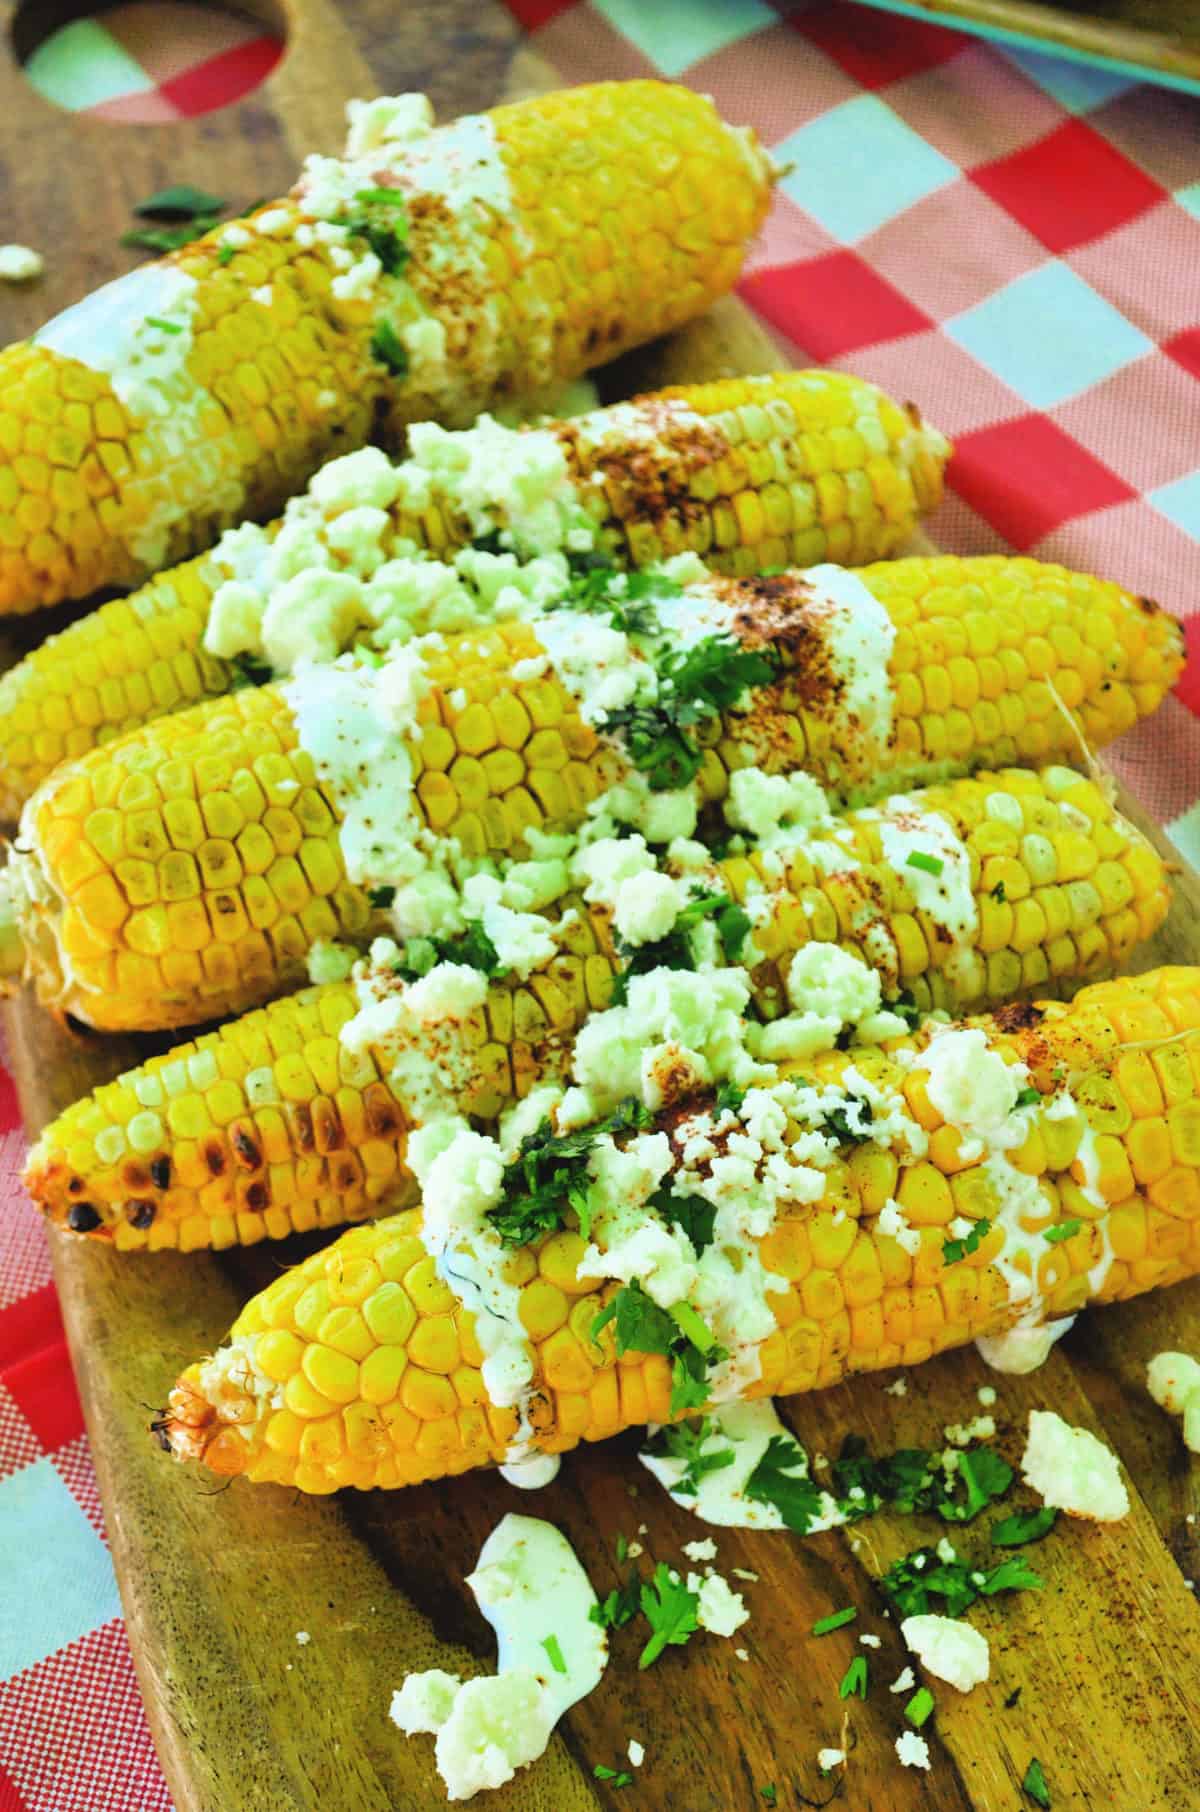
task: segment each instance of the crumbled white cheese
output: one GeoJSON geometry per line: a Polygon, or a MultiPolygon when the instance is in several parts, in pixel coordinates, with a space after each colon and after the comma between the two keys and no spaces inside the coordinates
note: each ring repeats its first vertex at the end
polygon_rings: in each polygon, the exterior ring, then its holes
{"type": "Polygon", "coordinates": [[[732,1590],[722,1575],[713,1572],[704,1577],[690,1572],[686,1581],[687,1589],[698,1594],[697,1619],[700,1627],[722,1637],[729,1637],[749,1619],[750,1614],[741,1595],[732,1590]]]}
{"type": "Polygon", "coordinates": [[[824,1773],[828,1773],[845,1762],[846,1758],[844,1751],[838,1748],[828,1747],[819,1750],[817,1756],[817,1763],[820,1770],[824,1773]]]}
{"type": "Polygon", "coordinates": [[[859,1641],[860,1645],[878,1650],[882,1645],[882,1639],[878,1636],[868,1632],[864,1632],[859,1635],[859,1641]]]}
{"type": "Polygon", "coordinates": [[[900,1376],[884,1387],[885,1394],[899,1398],[906,1396],[908,1391],[908,1383],[906,1377],[900,1376]]]}
{"type": "Polygon", "coordinates": [[[348,979],[360,954],[350,946],[326,939],[317,939],[309,949],[307,963],[309,980],[315,985],[341,982],[348,979]]]}
{"type": "Polygon", "coordinates": [[[767,773],[754,765],[733,771],[730,777],[729,792],[724,805],[724,815],[731,826],[749,831],[760,848],[795,845],[813,831],[832,829],[834,821],[824,792],[812,777],[800,772],[785,775],[767,773]]]}
{"type": "Polygon", "coordinates": [[[393,1698],[390,1715],[403,1733],[436,1732],[435,1759],[451,1800],[467,1799],[482,1789],[499,1787],[543,1753],[558,1718],[599,1683],[607,1658],[607,1636],[589,1617],[598,1600],[567,1540],[551,1524],[510,1514],[491,1533],[467,1582],[498,1638],[498,1674],[466,1681],[437,1669],[409,1677],[393,1698]],[[544,1643],[555,1643],[566,1672],[555,1666],[544,1643]]]}
{"type": "Polygon", "coordinates": [[[1034,1410],[1030,1413],[1028,1439],[1020,1464],[1023,1476],[1046,1504],[1071,1514],[1099,1521],[1119,1521],[1129,1512],[1130,1504],[1115,1453],[1089,1431],[1068,1424],[1054,1412],[1034,1410]]]}
{"type": "Polygon", "coordinates": [[[890,745],[894,713],[894,696],[889,670],[897,632],[888,612],[857,574],[830,563],[808,568],[801,576],[809,591],[805,606],[806,615],[822,626],[833,672],[840,686],[840,709],[846,725],[836,744],[847,782],[867,785],[877,774],[890,745]]]}
{"type": "Polygon", "coordinates": [[[535,1453],[526,1457],[504,1462],[498,1469],[500,1476],[513,1487],[524,1490],[535,1490],[544,1488],[557,1477],[561,1464],[559,1454],[535,1453]]]}
{"type": "Polygon", "coordinates": [[[928,1742],[914,1730],[906,1730],[896,1740],[895,1745],[896,1753],[902,1765],[928,1771],[932,1767],[928,1742]]]}
{"type": "MultiPolygon", "coordinates": [[[[900,1206],[893,1198],[889,1197],[877,1216],[876,1225],[878,1232],[887,1237],[893,1238],[902,1249],[911,1256],[915,1256],[921,1248],[920,1230],[909,1223],[900,1206]]],[[[903,1395],[907,1387],[902,1378],[898,1383],[902,1388],[888,1387],[895,1395],[903,1395]]]]}
{"type": "Polygon", "coordinates": [[[0,281],[18,283],[29,281],[43,274],[45,267],[44,259],[36,250],[16,243],[0,245],[0,281]]]}
{"type": "Polygon", "coordinates": [[[711,1537],[697,1540],[683,1544],[683,1552],[688,1558],[697,1563],[715,1559],[718,1551],[716,1542],[711,1537]]]}
{"type": "Polygon", "coordinates": [[[996,1432],[995,1420],[989,1415],[979,1415],[967,1423],[953,1424],[945,1426],[943,1431],[945,1439],[953,1446],[966,1448],[972,1441],[990,1439],[996,1432]]]}
{"type": "Polygon", "coordinates": [[[627,1756],[630,1763],[633,1767],[639,1767],[643,1762],[645,1755],[645,1747],[635,1739],[630,1739],[627,1750],[627,1756]]]}
{"type": "Polygon", "coordinates": [[[311,1640],[310,1633],[304,1630],[295,1632],[295,1640],[297,1644],[303,1646],[308,1644],[311,1640]]]}
{"type": "Polygon", "coordinates": [[[997,1393],[994,1387],[989,1385],[979,1386],[976,1392],[977,1398],[981,1405],[988,1407],[994,1406],[997,1400],[997,1393]]]}
{"type": "Polygon", "coordinates": [[[956,1549],[948,1537],[942,1536],[936,1545],[936,1552],[939,1558],[946,1564],[953,1564],[958,1558],[956,1549]]]}
{"type": "Polygon", "coordinates": [[[965,1621],[935,1614],[910,1616],[901,1623],[901,1634],[908,1647],[915,1653],[926,1671],[965,1693],[988,1679],[990,1664],[989,1646],[985,1637],[965,1621]]]}
{"type": "Polygon", "coordinates": [[[889,1691],[894,1694],[900,1694],[912,1690],[916,1683],[915,1675],[911,1667],[906,1666],[894,1682],[889,1686],[889,1691]]]}
{"type": "Polygon", "coordinates": [[[1190,1356],[1179,1352],[1165,1351],[1155,1356],[1148,1365],[1148,1387],[1152,1398],[1169,1412],[1182,1417],[1185,1444],[1192,1452],[1200,1452],[1200,1363],[1190,1356]]]}

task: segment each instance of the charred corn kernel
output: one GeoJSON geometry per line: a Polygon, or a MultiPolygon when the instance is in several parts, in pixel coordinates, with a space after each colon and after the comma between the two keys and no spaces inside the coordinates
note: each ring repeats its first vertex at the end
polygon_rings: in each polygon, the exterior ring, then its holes
{"type": "MultiPolygon", "coordinates": [[[[43,1001],[106,1030],[186,1025],[263,999],[295,978],[314,938],[363,935],[371,918],[363,890],[345,881],[334,783],[318,782],[282,689],[266,686],[209,702],[131,733],[59,770],[30,800],[7,882],[11,917],[0,925],[0,969],[19,967],[22,941],[43,1001]],[[139,813],[158,812],[169,849],[158,862],[160,892],[183,894],[165,906],[134,906],[121,879],[127,846],[125,816],[114,802],[131,776],[139,778],[139,813]],[[262,873],[239,873],[245,837],[262,832],[275,856],[262,873]],[[226,839],[205,842],[202,809],[219,792],[226,839]],[[85,878],[70,870],[70,851],[89,851],[85,878]],[[182,962],[201,955],[201,977],[182,962]],[[259,807],[253,782],[271,802],[259,807]]],[[[429,689],[418,711],[418,729],[452,715],[449,694],[465,693],[465,705],[511,696],[535,728],[520,754],[522,782],[480,801],[491,781],[471,756],[455,762],[466,800],[450,774],[420,772],[411,799],[423,822],[477,852],[513,850],[531,823],[570,824],[623,769],[619,748],[582,723],[578,702],[556,678],[513,680],[512,668],[541,651],[531,624],[507,623],[448,641],[425,661],[429,689]]],[[[829,633],[803,579],[713,580],[736,616],[737,632],[749,647],[771,641],[783,657],[781,676],[756,693],[747,712],[711,721],[698,783],[702,798],[723,797],[731,770],[753,759],[776,771],[798,767],[839,785],[853,762],[878,786],[892,764],[920,760],[924,719],[909,720],[916,741],[903,737],[904,717],[886,748],[851,733],[841,714],[842,687],[809,647],[801,673],[790,635],[807,624],[817,636],[829,633]]],[[[1022,619],[1103,616],[1114,634],[1105,665],[1097,661],[1078,717],[1103,740],[1110,696],[1121,689],[1125,646],[1147,660],[1157,646],[1164,687],[1175,677],[1178,626],[1112,587],[1023,560],[937,558],[872,565],[860,575],[896,622],[894,660],[920,674],[921,651],[957,630],[965,598],[994,590],[1002,630],[1020,644],[1022,619]]],[[[1057,889],[1062,901],[1043,906],[1047,929],[1066,913],[1065,944],[1047,950],[1047,975],[1061,976],[1104,960],[1095,925],[1104,910],[1102,893],[1089,880],[1059,881],[1057,845],[1043,830],[1022,835],[1020,855],[981,857],[984,891],[1015,906],[1035,887],[1057,889]]],[[[1154,854],[1137,846],[1122,859],[1137,897],[1154,892],[1154,854]]],[[[902,931],[902,976],[915,976],[931,930],[918,919],[902,931]]],[[[1013,647],[1015,724],[1035,706],[1028,673],[1013,647]]],[[[1056,711],[1048,721],[1056,752],[1076,747],[1079,724],[1056,711]]],[[[966,766],[1023,752],[1020,736],[967,752],[966,766]]],[[[1039,935],[1040,915],[1022,917],[1018,955],[1039,935]]],[[[1065,798],[1039,807],[1061,813],[1065,798]]]]}
{"type": "MultiPolygon", "coordinates": [[[[312,230],[304,190],[125,278],[1,355],[0,611],[23,611],[110,585],[128,585],[206,545],[225,523],[268,517],[330,454],[363,444],[377,418],[394,440],[408,423],[436,414],[469,421],[493,399],[536,391],[683,322],[732,286],[770,196],[770,165],[751,134],[724,126],[709,101],[679,86],[633,81],[577,88],[499,109],[467,125],[474,163],[483,144],[493,186],[509,191],[504,207],[439,196],[422,185],[423,150],[409,146],[394,166],[408,199],[407,265],[369,300],[347,293],[330,249],[312,230]],[[175,306],[178,344],[159,349],[155,375],[171,409],[152,414],[126,373],[102,369],[114,319],[166,340],[156,321],[175,306]],[[443,348],[440,357],[412,356],[409,375],[398,380],[372,346],[379,309],[398,309],[443,348]],[[652,154],[667,148],[693,175],[687,186],[662,187],[652,154]],[[593,256],[581,261],[572,244],[585,220],[593,256]]],[[[464,155],[452,125],[439,134],[449,165],[464,155]]],[[[178,675],[160,667],[147,689],[176,692],[178,675]]]]}
{"type": "MultiPolygon", "coordinates": [[[[359,1005],[350,984],[333,984],[294,995],[162,1056],[66,1110],[45,1132],[30,1156],[26,1180],[35,1200],[61,1225],[77,1224],[123,1248],[173,1244],[175,1227],[203,1212],[241,1215],[234,1237],[280,1236],[289,1231],[307,1193],[326,1199],[325,1223],[360,1220],[389,1203],[407,1185],[404,1157],[411,1116],[389,1080],[389,1057],[379,1049],[356,1056],[336,1039],[359,1005]]],[[[859,867],[827,876],[800,847],[780,867],[758,855],[728,858],[718,870],[733,899],[768,890],[772,909],[755,926],[754,997],[765,1018],[787,1010],[787,972],[798,949],[829,935],[880,970],[885,999],[907,987],[922,1010],[970,1011],[1001,1004],[1023,991],[1017,951],[1006,947],[975,967],[972,947],[915,931],[909,879],[882,859],[878,808],[842,814],[832,834],[859,867]],[[920,960],[901,964],[888,954],[903,922],[920,938],[920,960]],[[831,929],[806,908],[816,900],[830,915],[831,929]]],[[[461,1111],[490,1119],[541,1080],[546,1038],[571,1038],[592,1010],[607,1006],[618,965],[607,915],[570,896],[572,953],[522,982],[498,981],[459,1033],[461,1111]]],[[[1013,770],[952,782],[909,796],[912,806],[939,814],[963,844],[963,860],[974,865],[973,841],[989,803],[1002,799],[1019,818],[1048,806],[1045,777],[1013,770]]],[[[1127,1091],[1151,1107],[1164,1099],[1148,1056],[1130,1053],[1112,1079],[1102,1078],[1078,1102],[1096,1130],[1121,1130],[1127,1091]]],[[[931,1186],[962,1168],[956,1133],[940,1126],[916,1071],[905,1082],[910,1112],[933,1134],[931,1186]]],[[[848,1171],[868,1208],[877,1213],[895,1186],[895,1159],[868,1146],[857,1152],[848,1171]]],[[[571,1293],[579,1252],[572,1234],[547,1245],[541,1259],[547,1288],[571,1293]]],[[[1130,922],[1120,916],[1096,921],[1107,966],[1115,967],[1130,953],[1130,922]]],[[[1144,846],[1106,802],[1094,834],[1109,833],[1120,859],[1144,846]]],[[[338,1303],[374,1301],[378,1278],[348,1269],[338,1282],[338,1303]]],[[[1044,821],[1051,839],[1069,824],[1072,790],[1061,788],[1044,821]]],[[[392,1271],[400,1341],[408,1337],[410,1314],[402,1270],[392,1271]]],[[[1077,983],[1092,965],[1072,942],[1058,980],[1077,983]]],[[[1165,876],[1159,863],[1147,916],[1160,923],[1169,905],[1165,876]]],[[[922,1196],[912,1216],[915,1224],[951,1218],[944,1198],[933,1214],[922,1196]]],[[[989,895],[975,895],[982,938],[989,895]]]]}
{"type": "MultiPolygon", "coordinates": [[[[1200,1271],[1200,1145],[1143,1196],[1129,1172],[1137,1135],[1153,1121],[1131,1118],[1124,1134],[1096,1137],[1096,1164],[1119,1194],[1084,1188],[1053,1164],[1055,1118],[1043,1119],[1047,1135],[1039,1149],[1041,1206],[1012,1218],[981,1177],[968,1188],[969,1171],[946,1179],[929,1158],[903,1163],[896,1199],[912,1207],[937,1198],[938,1225],[925,1227],[914,1263],[857,1198],[854,1216],[829,1199],[782,1211],[757,1256],[788,1288],[771,1294],[778,1326],[757,1348],[758,1372],[746,1395],[761,1396],[822,1388],[858,1372],[922,1358],[1008,1327],[1028,1304],[1020,1280],[1038,1291],[1037,1308],[1045,1320],[1173,1282],[1200,1271]],[[990,1207],[997,1223],[967,1258],[948,1262],[942,1250],[941,1190],[968,1216],[990,1207]],[[1088,1225],[1060,1242],[1042,1241],[1042,1232],[1074,1218],[1088,1225]]],[[[449,1421],[452,1385],[412,1362],[419,1329],[407,1341],[408,1368],[382,1373],[370,1399],[362,1384],[374,1354],[359,1368],[359,1398],[347,1399],[351,1370],[299,1324],[295,1292],[297,1279],[318,1290],[338,1262],[364,1263],[420,1222],[414,1212],[346,1233],[336,1245],[306,1259],[247,1306],[216,1361],[189,1367],[173,1390],[161,1424],[172,1452],[218,1471],[314,1489],[399,1485],[504,1460],[514,1423],[489,1415],[465,1428],[449,1421]],[[265,1321],[285,1325],[305,1354],[280,1407],[275,1386],[236,1366],[241,1344],[265,1321]],[[389,1441],[378,1446],[362,1411],[391,1382],[409,1417],[388,1425],[389,1441]],[[290,1401],[294,1383],[315,1371],[322,1391],[290,1401]]],[[[530,1338],[536,1447],[554,1452],[670,1412],[670,1372],[663,1357],[627,1351],[617,1361],[610,1326],[594,1341],[590,1326],[617,1286],[587,1278],[566,1321],[545,1317],[544,1278],[583,1249],[577,1235],[556,1234],[533,1247],[539,1275],[525,1284],[520,1313],[530,1338]]],[[[1200,1060],[1200,969],[1159,971],[1087,988],[1069,1006],[1054,1002],[982,1023],[993,1047],[1026,1064],[1072,1065],[1086,1051],[1079,1083],[1091,1100],[1100,1100],[1127,1056],[1126,1024],[1148,1006],[1160,1011],[1175,1050],[1200,1060]]],[[[827,1053],[804,1067],[831,1082],[864,1053],[827,1053]]],[[[836,1191],[856,1189],[854,1163],[832,1172],[836,1191]]],[[[469,1312],[457,1305],[422,1319],[467,1324],[469,1312]]],[[[1192,1091],[1177,1106],[1200,1109],[1192,1091]]]]}

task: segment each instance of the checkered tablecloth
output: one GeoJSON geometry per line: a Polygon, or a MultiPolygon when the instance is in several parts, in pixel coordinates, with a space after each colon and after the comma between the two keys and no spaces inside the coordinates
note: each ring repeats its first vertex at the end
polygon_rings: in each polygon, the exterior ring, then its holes
{"type": "MultiPolygon", "coordinates": [[[[788,11],[750,0],[511,0],[535,44],[568,82],[660,73],[711,93],[728,118],[752,123],[789,169],[742,289],[799,361],[844,365],[916,400],[956,441],[948,501],[931,529],[942,546],[965,552],[1011,548],[1106,573],[1170,606],[1200,640],[1200,101],[1029,52],[997,50],[950,31],[844,3],[788,11]]],[[[163,1812],[169,1803],[141,1713],[41,1233],[20,1193],[16,1103],[0,1072],[0,1673],[0,1812],[163,1812]]],[[[1115,754],[1115,763],[1195,861],[1200,854],[1200,661],[1196,676],[1115,754]]]]}

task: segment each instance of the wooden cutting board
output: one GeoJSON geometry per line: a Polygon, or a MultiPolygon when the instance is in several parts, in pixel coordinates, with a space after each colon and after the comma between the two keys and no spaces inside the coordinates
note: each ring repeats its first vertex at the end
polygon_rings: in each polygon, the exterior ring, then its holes
{"type": "MultiPolygon", "coordinates": [[[[971,1613],[992,1642],[993,1680],[966,1698],[940,1688],[929,1775],[901,1769],[893,1752],[903,1701],[885,1690],[907,1659],[872,1581],[896,1556],[939,1531],[886,1517],[813,1539],[718,1531],[720,1569],[751,1568],[751,1622],[730,1643],[703,1636],[639,1675],[634,1638],[619,1633],[603,1684],[564,1720],[544,1759],[487,1802],[494,1812],[566,1812],[604,1806],[754,1812],[771,1783],[781,1808],[827,1804],[834,1786],[817,1773],[818,1748],[845,1747],[850,1761],[834,1797],[849,1812],[1019,1812],[1028,1760],[1041,1758],[1058,1812],[1189,1812],[1200,1800],[1200,1614],[1184,1580],[1200,1574],[1200,1478],[1144,1388],[1144,1362],[1163,1346],[1198,1347],[1200,1286],[1187,1286],[1087,1318],[1033,1379],[991,1379],[973,1352],[949,1355],[911,1373],[907,1398],[886,1396],[877,1377],[783,1406],[802,1441],[829,1454],[853,1431],[880,1449],[937,1443],[943,1426],[977,1413],[976,1387],[995,1383],[1001,1447],[1015,1459],[1029,1408],[1049,1405],[1115,1444],[1135,1484],[1132,1515],[1111,1530],[1072,1524],[1035,1550],[1046,1588],[971,1613]],[[863,1630],[878,1632],[869,1704],[838,1702],[837,1684],[863,1630]],[[634,1786],[619,1792],[593,1778],[595,1763],[621,1767],[631,1737],[647,1749],[634,1786]],[[812,1622],[847,1603],[861,1607],[856,1628],[815,1641],[812,1622]]],[[[140,1681],[178,1812],[423,1812],[444,1802],[427,1739],[405,1740],[386,1719],[391,1694],[409,1670],[436,1665],[467,1673],[492,1665],[492,1638],[463,1583],[490,1528],[509,1509],[545,1516],[565,1530],[602,1595],[616,1580],[613,1545],[619,1532],[676,1565],[684,1543],[706,1533],[637,1466],[633,1435],[568,1457],[557,1483],[533,1498],[486,1474],[398,1493],[311,1499],[271,1487],[219,1486],[170,1462],[147,1437],[147,1421],[184,1362],[216,1344],[244,1300],[312,1241],[231,1254],[124,1258],[55,1237],[54,1258],[140,1681]]],[[[339,143],[342,102],[354,93],[428,86],[445,117],[541,79],[531,64],[510,67],[516,34],[505,12],[477,0],[413,7],[295,0],[289,57],[269,84],[239,108],[186,125],[125,130],[57,115],[11,74],[0,115],[1,237],[35,241],[49,254],[46,282],[27,296],[0,295],[2,331],[13,336],[129,263],[115,243],[135,199],[168,181],[192,180],[242,201],[285,188],[302,153],[339,143]]],[[[31,1134],[70,1100],[143,1055],[149,1042],[70,1038],[24,999],[8,1012],[9,1045],[31,1134]]],[[[777,350],[732,301],[692,328],[606,374],[607,393],[777,366],[777,350]]],[[[1180,873],[1175,911],[1143,962],[1200,960],[1200,884],[1180,873]]]]}

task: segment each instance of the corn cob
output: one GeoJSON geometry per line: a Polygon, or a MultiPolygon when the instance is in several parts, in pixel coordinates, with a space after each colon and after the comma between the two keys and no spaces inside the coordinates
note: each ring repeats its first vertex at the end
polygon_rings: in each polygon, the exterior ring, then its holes
{"type": "MultiPolygon", "coordinates": [[[[305,990],[156,1058],[71,1106],[45,1131],[31,1153],[24,1180],[33,1198],[57,1224],[131,1250],[241,1245],[366,1217],[403,1196],[411,1105],[391,1075],[395,1054],[373,1045],[361,1053],[339,1044],[338,1035],[360,1004],[349,982],[305,990]]],[[[828,835],[863,866],[826,875],[800,847],[778,866],[757,852],[716,863],[705,884],[742,902],[766,888],[772,910],[756,922],[751,973],[755,1006],[769,1020],[784,1010],[789,959],[809,941],[833,942],[882,970],[885,999],[905,991],[918,1009],[959,1013],[1067,987],[1116,967],[1166,916],[1168,894],[1161,859],[1115,814],[1095,784],[1061,767],[1038,775],[1017,770],[949,783],[912,796],[910,817],[937,812],[961,839],[968,854],[978,922],[969,947],[946,941],[943,927],[914,905],[909,871],[892,869],[884,855],[877,812],[848,813],[828,835]]],[[[464,1055],[453,1106],[474,1118],[493,1119],[537,1084],[562,1073],[571,1040],[591,1011],[607,1007],[618,966],[607,912],[567,896],[561,955],[526,981],[498,980],[458,1034],[464,1055]]]]}
{"type": "Polygon", "coordinates": [[[376,427],[393,443],[414,419],[469,420],[493,399],[537,391],[686,321],[731,287],[769,199],[771,167],[752,134],[725,127],[708,100],[674,85],[632,81],[578,88],[466,118],[430,134],[426,117],[360,113],[344,164],[314,158],[291,197],[214,231],[171,257],[122,277],[0,357],[0,611],[19,612],[108,585],[128,585],[208,544],[226,523],[272,514],[331,453],[362,444],[376,427]]]}
{"type": "MultiPolygon", "coordinates": [[[[260,1001],[303,974],[306,951],[317,938],[360,937],[371,927],[367,892],[348,880],[337,829],[343,802],[317,775],[284,689],[273,685],[237,693],[156,722],[59,770],[30,800],[5,878],[9,917],[0,940],[0,969],[28,971],[44,1003],[105,1030],[190,1025],[260,1001]]],[[[734,607],[735,632],[746,647],[775,646],[784,662],[781,678],[757,691],[748,710],[711,720],[697,786],[704,801],[725,796],[730,770],[754,761],[777,772],[804,768],[825,782],[847,775],[895,781],[933,765],[960,769],[1075,754],[1080,735],[1103,744],[1156,706],[1180,669],[1180,633],[1172,618],[1110,585],[1024,560],[937,558],[878,563],[858,575],[896,627],[889,672],[894,716],[889,732],[847,721],[823,620],[809,613],[809,592],[797,577],[711,582],[705,590],[734,607]]],[[[541,651],[532,625],[509,621],[431,651],[411,754],[413,808],[431,832],[457,839],[468,856],[512,851],[530,826],[569,826],[625,770],[617,747],[583,723],[578,702],[556,677],[516,680],[512,670],[541,651]]]]}
{"type": "MultiPolygon", "coordinates": [[[[930,1030],[880,1053],[832,1052],[805,1065],[820,1083],[839,1082],[850,1064],[899,1095],[928,1138],[927,1156],[914,1158],[876,1144],[859,1144],[834,1165],[819,1203],[783,1204],[758,1258],[786,1287],[770,1296],[776,1327],[757,1347],[759,1376],[742,1390],[749,1397],[821,1389],[860,1371],[904,1364],[1009,1328],[1024,1310],[1047,1320],[1169,1284],[1200,1270],[1200,969],[1165,969],[1088,988],[1069,1006],[1009,1008],[981,1023],[989,1049],[1028,1065],[1033,1086],[1056,1107],[1034,1113],[1010,1164],[1038,1185],[1040,1200],[1007,1214],[968,1146],[932,1105],[926,1071],[896,1061],[905,1044],[921,1052],[930,1030]],[[912,1250],[878,1224],[890,1198],[920,1235],[912,1250]],[[942,1249],[956,1216],[974,1224],[981,1238],[959,1258],[942,1249]],[[1039,1242],[1046,1227],[1064,1236],[1039,1242]]],[[[422,1239],[422,1209],[412,1208],[345,1236],[275,1280],[242,1311],[217,1361],[185,1370],[156,1429],[164,1446],[217,1472],[324,1493],[342,1486],[394,1487],[502,1461],[518,1430],[517,1412],[488,1401],[474,1319],[442,1279],[422,1239]]],[[[526,1410],[533,1449],[554,1453],[644,1422],[672,1420],[670,1360],[634,1350],[615,1357],[611,1326],[596,1335],[592,1325],[616,1287],[577,1272],[586,1242],[568,1226],[514,1252],[508,1262],[535,1368],[526,1410]]]]}
{"type": "MultiPolygon", "coordinates": [[[[914,407],[900,408],[869,383],[835,372],[797,372],[672,390],[597,412],[586,420],[555,423],[572,486],[599,529],[599,546],[620,565],[642,566],[685,549],[700,552],[715,570],[740,575],[763,568],[833,561],[851,566],[890,556],[909,538],[918,516],[937,506],[947,442],[922,424],[914,407]]],[[[216,550],[158,576],[129,598],[113,600],[50,639],[0,679],[0,816],[15,817],[33,789],[56,765],[147,721],[230,689],[236,670],[203,646],[212,597],[229,575],[216,550]]],[[[408,510],[398,503],[391,510],[395,533],[443,557],[472,541],[474,529],[464,516],[438,506],[408,510]]]]}

